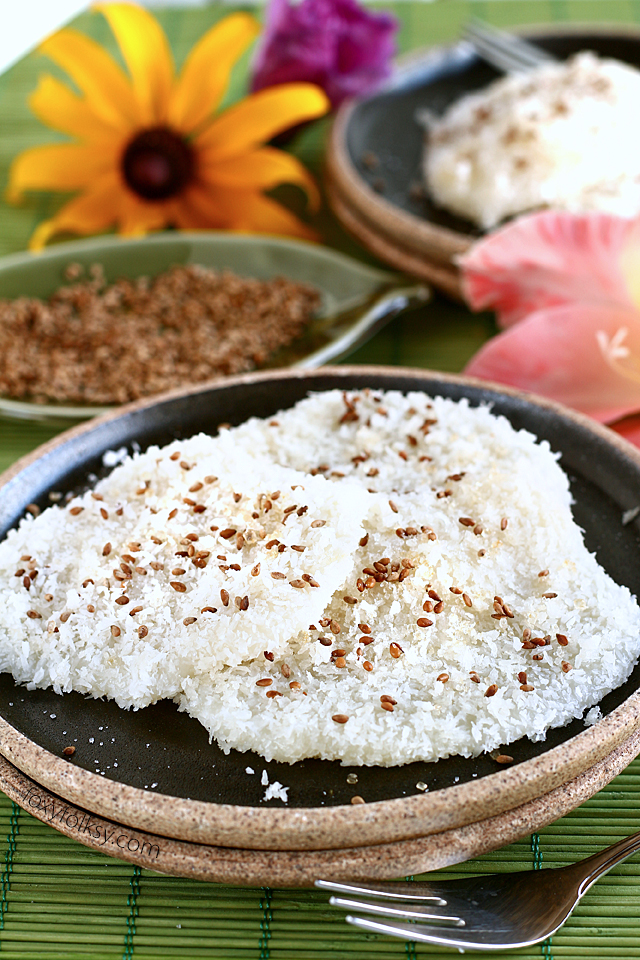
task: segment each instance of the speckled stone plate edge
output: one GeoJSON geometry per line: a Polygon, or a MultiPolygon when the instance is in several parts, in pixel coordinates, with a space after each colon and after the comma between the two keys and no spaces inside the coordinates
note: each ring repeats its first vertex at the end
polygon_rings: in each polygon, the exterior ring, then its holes
{"type": "Polygon", "coordinates": [[[431,871],[485,854],[540,829],[569,812],[611,782],[640,752],[640,732],[636,732],[607,756],[571,780],[548,793],[506,812],[472,824],[433,835],[381,845],[338,850],[297,851],[250,850],[219,847],[179,841],[136,830],[65,802],[22,773],[5,759],[0,756],[0,788],[16,803],[39,820],[95,851],[165,874],[233,885],[295,887],[311,885],[318,878],[337,880],[381,880],[431,871]]]}

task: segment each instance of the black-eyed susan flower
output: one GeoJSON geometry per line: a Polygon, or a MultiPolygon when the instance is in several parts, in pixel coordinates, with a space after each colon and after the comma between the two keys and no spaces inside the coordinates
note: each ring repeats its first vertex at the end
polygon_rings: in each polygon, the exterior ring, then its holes
{"type": "Polygon", "coordinates": [[[42,77],[30,100],[31,108],[44,123],[73,137],[73,142],[41,146],[25,151],[15,159],[10,172],[8,198],[17,202],[26,190],[81,191],[52,218],[38,226],[30,242],[31,249],[41,249],[54,234],[66,232],[88,235],[114,227],[123,235],[138,235],[170,225],[185,229],[215,228],[310,237],[310,230],[288,210],[263,193],[284,181],[304,188],[312,208],[318,204],[318,192],[312,177],[299,161],[287,153],[262,145],[277,133],[327,112],[328,100],[319,88],[309,83],[292,83],[260,91],[212,117],[225,92],[232,67],[260,31],[256,20],[246,13],[231,14],[208,31],[193,47],[177,77],[168,40],[152,14],[130,3],[110,3],[97,6],[107,19],[119,45],[128,75],[98,43],[73,29],[63,29],[44,41],[40,50],[62,67],[80,90],[80,96],[50,74],[42,77]]]}

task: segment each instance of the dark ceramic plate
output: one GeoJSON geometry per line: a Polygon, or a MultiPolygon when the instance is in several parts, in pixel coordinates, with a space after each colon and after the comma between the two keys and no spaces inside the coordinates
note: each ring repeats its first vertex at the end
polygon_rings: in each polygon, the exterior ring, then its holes
{"type": "MultiPolygon", "coordinates": [[[[561,464],[571,479],[575,519],[585,532],[587,545],[615,580],[640,595],[640,526],[636,521],[623,525],[622,514],[640,502],[640,466],[630,447],[613,435],[552,405],[534,403],[519,395],[425,372],[388,368],[343,368],[316,372],[255,375],[196,392],[167,395],[164,399],[137,405],[64,434],[0,481],[0,539],[18,522],[28,504],[49,505],[48,491],[80,491],[86,487],[89,475],[102,473],[102,453],[123,446],[161,444],[202,431],[215,433],[220,422],[237,424],[254,415],[266,417],[306,396],[307,392],[335,388],[417,389],[453,398],[468,397],[471,403],[491,402],[495,411],[505,415],[517,429],[525,427],[562,454],[561,464]]],[[[498,765],[487,755],[472,760],[455,757],[436,763],[418,763],[392,768],[346,768],[335,762],[308,760],[291,765],[264,761],[256,754],[232,752],[227,756],[208,738],[203,727],[167,701],[137,712],[121,710],[112,702],[19,687],[7,674],[0,676],[0,717],[31,741],[59,758],[65,744],[77,747],[72,765],[119,783],[177,797],[228,804],[259,805],[264,793],[259,774],[266,767],[270,782],[277,780],[290,787],[288,808],[346,804],[356,792],[368,802],[415,795],[417,781],[428,783],[430,791],[494,774],[498,765]],[[358,773],[358,788],[346,783],[349,772],[358,773]],[[248,764],[257,771],[254,777],[244,773],[248,764]]],[[[581,720],[550,732],[546,742],[534,743],[525,738],[509,746],[508,752],[518,763],[537,757],[585,730],[581,720]]],[[[640,685],[640,666],[628,682],[605,698],[600,706],[605,715],[624,702],[640,685]]]]}
{"type": "MultiPolygon", "coordinates": [[[[439,115],[461,96],[486,86],[500,76],[498,72],[480,60],[466,43],[428,51],[419,56],[413,55],[402,62],[390,89],[357,104],[350,115],[345,135],[346,146],[352,166],[371,191],[405,213],[460,234],[477,235],[479,230],[470,223],[439,208],[415,189],[422,184],[421,164],[424,145],[423,131],[416,120],[417,111],[426,108],[439,115]],[[372,158],[378,163],[372,166],[372,158]]],[[[526,31],[527,37],[560,59],[586,49],[640,67],[640,35],[622,28],[588,27],[557,30],[526,31]]]]}

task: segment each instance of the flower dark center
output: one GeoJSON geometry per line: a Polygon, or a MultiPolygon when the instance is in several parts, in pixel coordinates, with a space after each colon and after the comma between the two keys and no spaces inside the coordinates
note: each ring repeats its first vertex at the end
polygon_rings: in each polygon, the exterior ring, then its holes
{"type": "Polygon", "coordinates": [[[176,195],[186,186],[193,177],[195,167],[193,150],[181,136],[167,127],[157,127],[144,130],[137,134],[127,146],[122,157],[122,171],[127,184],[136,194],[147,200],[164,200],[176,195]]]}

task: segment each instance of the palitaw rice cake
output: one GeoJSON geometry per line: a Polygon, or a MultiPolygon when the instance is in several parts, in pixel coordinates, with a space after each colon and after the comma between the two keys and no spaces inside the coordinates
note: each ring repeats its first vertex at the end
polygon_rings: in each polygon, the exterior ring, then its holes
{"type": "Polygon", "coordinates": [[[92,491],[26,520],[0,544],[0,666],[28,684],[114,697],[122,706],[139,706],[169,696],[204,725],[224,750],[254,750],[265,758],[291,762],[307,757],[337,758],[348,764],[394,765],[458,754],[472,756],[527,735],[533,740],[579,716],[628,677],[640,651],[640,610],[627,588],[615,584],[589,553],[572,515],[568,480],[548,445],[485,408],[426,395],[367,391],[318,393],[267,420],[253,419],[214,438],[200,436],[128,458],[92,491]]]}
{"type": "Polygon", "coordinates": [[[429,193],[438,204],[484,228],[491,228],[507,217],[530,210],[551,207],[581,213],[597,210],[630,217],[640,212],[640,159],[635,119],[640,92],[640,70],[619,61],[583,52],[562,63],[547,63],[532,70],[500,78],[486,88],[457,100],[440,118],[429,120],[423,170],[429,193]]]}

